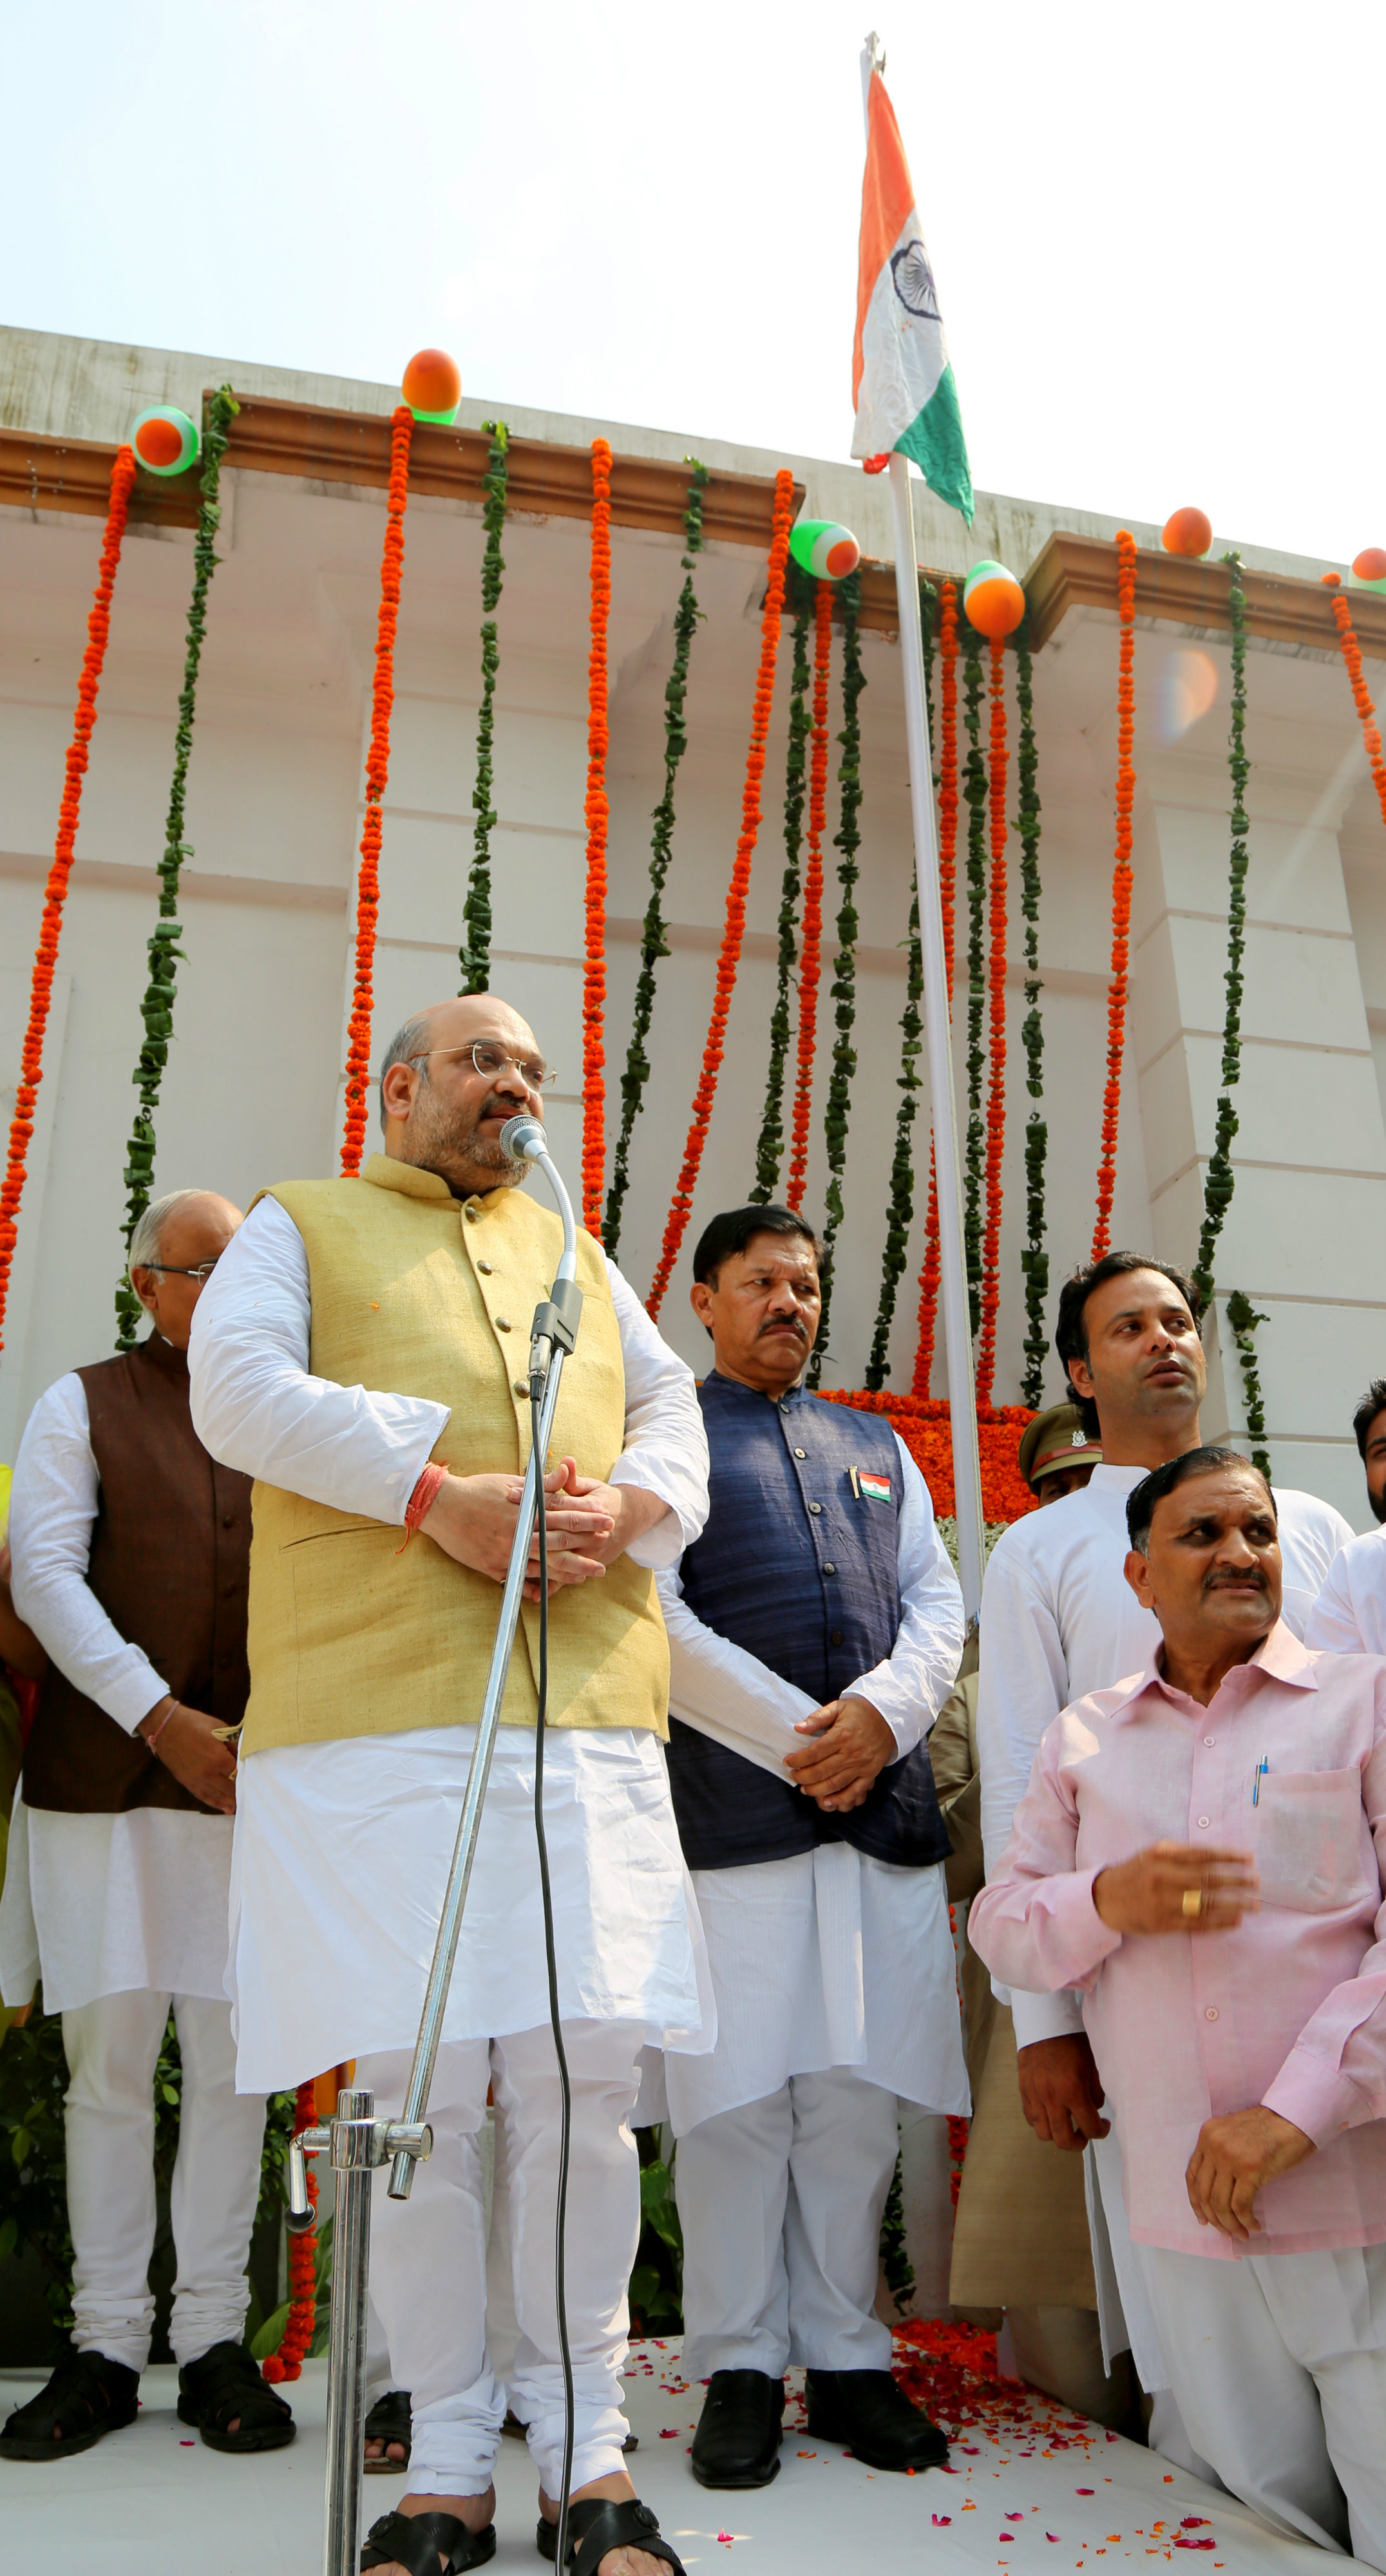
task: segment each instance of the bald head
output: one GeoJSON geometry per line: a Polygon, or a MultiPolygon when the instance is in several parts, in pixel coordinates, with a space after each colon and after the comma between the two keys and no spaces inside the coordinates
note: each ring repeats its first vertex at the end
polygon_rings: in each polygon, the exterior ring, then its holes
{"type": "Polygon", "coordinates": [[[494,994],[473,994],[433,1004],[407,1021],[386,1050],[380,1077],[380,1103],[386,1155],[438,1173],[458,1197],[514,1185],[524,1177],[526,1166],[502,1153],[499,1135],[508,1118],[526,1111],[542,1117],[543,1055],[531,1029],[512,1006],[494,994]],[[473,1050],[483,1051],[482,1066],[476,1064],[473,1050]]]}
{"type": "Polygon", "coordinates": [[[195,1306],[206,1281],[200,1275],[218,1260],[242,1221],[242,1210],[217,1193],[189,1189],[169,1194],[151,1204],[140,1220],[131,1239],[130,1279],[135,1291],[163,1339],[176,1349],[187,1350],[195,1306]]]}

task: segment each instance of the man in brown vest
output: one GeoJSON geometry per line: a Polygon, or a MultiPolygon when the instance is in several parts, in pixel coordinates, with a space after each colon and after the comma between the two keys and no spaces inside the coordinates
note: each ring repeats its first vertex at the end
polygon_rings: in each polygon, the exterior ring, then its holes
{"type": "MultiPolygon", "coordinates": [[[[349,2056],[387,2118],[403,2097],[529,1453],[528,1328],[558,1266],[560,1224],[500,1141],[510,1115],[541,1110],[549,1070],[525,1021],[496,995],[470,995],[419,1014],[387,1048],[380,1089],[385,1146],[355,1178],[283,1182],[257,1201],[200,1309],[190,1352],[194,1418],[210,1449],[256,1475],[250,1603],[251,1692],[241,1749],[232,1897],[240,2082],[270,2088],[349,2056]]],[[[640,2226],[638,2162],[630,2128],[642,2044],[707,2047],[696,1913],[682,1863],[659,1739],[667,1731],[668,1649],[653,1577],[699,1535],[707,1509],[707,1448],[693,1380],[592,1236],[578,1232],[581,1332],[562,1378],[548,1471],[550,1602],[543,1812],[553,1895],[559,2006],[573,2095],[566,2296],[574,2379],[573,2521],[581,2576],[666,2576],[679,2562],[625,2474],[622,2402],[628,2279],[640,2226]]],[[[493,2467],[507,2404],[486,2344],[486,2240],[478,2138],[491,2085],[505,2149],[518,2343],[507,2390],[538,2471],[548,2556],[563,2466],[564,2398],[553,2289],[559,2103],[534,1829],[537,1607],[526,1603],[509,1675],[429,2108],[435,2146],[404,2205],[377,2194],[371,2278],[397,2388],[412,2392],[411,2494],[370,2533],[362,2561],[379,2576],[461,2574],[495,2555],[493,2467]]]]}
{"type": "Polygon", "coordinates": [[[15,1605],[48,1652],[49,1666],[23,1769],[0,1919],[0,1985],[9,2004],[27,2003],[41,1975],[46,2009],[61,2012],[70,2079],[66,2108],[68,2212],[74,2247],[74,2346],[41,2393],[11,2416],[0,2439],[4,2458],[49,2460],[82,2450],[134,2419],[154,2314],[147,2278],[155,2228],[153,2081],[171,2005],[182,2056],[180,2139],[172,2183],[172,2220],[178,2264],[170,2337],[180,2369],[179,2414],[219,2450],[258,2451],[293,2439],[292,2414],[264,2384],[243,2342],[248,2243],[259,2191],[265,2100],[235,2093],[235,2053],[224,1986],[235,1761],[225,1737],[245,1711],[250,1480],[212,1461],[191,1427],[186,1351],[197,1298],[240,1221],[239,1211],[212,1193],[182,1190],[151,1205],[132,1237],[130,1277],[154,1328],[134,1350],[61,1377],[34,1408],[21,1446],[10,1504],[15,1605]]]}

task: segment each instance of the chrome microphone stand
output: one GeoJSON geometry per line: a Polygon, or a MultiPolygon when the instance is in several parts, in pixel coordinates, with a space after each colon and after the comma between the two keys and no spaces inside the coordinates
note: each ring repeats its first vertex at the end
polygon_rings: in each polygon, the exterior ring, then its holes
{"type": "Polygon", "coordinates": [[[551,1295],[536,1309],[531,1336],[530,1385],[540,1384],[539,1437],[527,1464],[493,1651],[401,2119],[390,2123],[375,2118],[371,2093],[343,2090],[334,2120],[303,2131],[290,2147],[288,2226],[301,2231],[311,2224],[305,2156],[328,2151],[336,2180],[329,2355],[324,2576],[358,2576],[363,2468],[370,2214],[373,2169],[390,2162],[389,2198],[408,2200],[417,2163],[430,2155],[433,2140],[425,2118],[477,1843],[502,1702],[517,1628],[537,1510],[537,1479],[546,1460],[565,1356],[574,1348],[583,1299],[576,1285],[576,1227],[567,1191],[548,1153],[545,1132],[538,1119],[522,1115],[507,1122],[498,1141],[515,1160],[539,1163],[557,1203],[563,1226],[563,1247],[551,1295]]]}

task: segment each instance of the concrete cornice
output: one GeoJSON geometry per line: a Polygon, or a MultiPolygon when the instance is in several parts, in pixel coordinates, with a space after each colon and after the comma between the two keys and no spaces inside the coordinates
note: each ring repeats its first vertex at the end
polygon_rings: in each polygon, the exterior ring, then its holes
{"type": "MultiPolygon", "coordinates": [[[[1059,533],[1049,538],[1025,579],[1033,646],[1038,651],[1074,605],[1118,610],[1116,546],[1085,536],[1059,533]]],[[[1194,635],[1231,632],[1228,602],[1230,575],[1224,565],[1138,548],[1135,606],[1137,620],[1178,625],[1194,635]]],[[[1247,569],[1243,573],[1248,633],[1285,650],[1315,651],[1337,660],[1340,650],[1329,588],[1321,582],[1247,569]]],[[[1363,653],[1386,659],[1386,595],[1354,590],[1348,592],[1354,627],[1363,653]]]]}

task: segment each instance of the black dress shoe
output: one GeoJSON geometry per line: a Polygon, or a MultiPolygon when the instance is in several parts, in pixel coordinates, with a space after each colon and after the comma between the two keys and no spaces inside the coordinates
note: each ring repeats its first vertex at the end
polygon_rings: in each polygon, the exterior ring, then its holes
{"type": "Polygon", "coordinates": [[[810,2369],[806,2374],[807,2430],[811,2437],[842,2442],[865,2464],[881,2470],[920,2470],[945,2464],[949,2447],[944,2433],[908,2399],[888,2370],[827,2371],[810,2369]]]}
{"type": "Polygon", "coordinates": [[[693,2475],[705,2487],[735,2489],[765,2486],[778,2474],[784,2405],[784,2381],[752,2369],[730,2369],[713,2372],[691,2451],[693,2475]]]}

